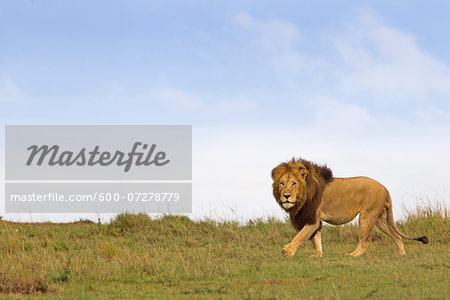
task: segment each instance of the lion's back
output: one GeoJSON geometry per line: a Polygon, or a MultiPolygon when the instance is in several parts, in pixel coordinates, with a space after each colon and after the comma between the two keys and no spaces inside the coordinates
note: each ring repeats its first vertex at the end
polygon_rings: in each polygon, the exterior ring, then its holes
{"type": "MultiPolygon", "coordinates": [[[[342,178],[334,178],[332,182],[328,183],[324,190],[323,209],[322,211],[324,215],[333,219],[337,218],[336,223],[342,224],[351,220],[363,209],[369,207],[382,207],[389,196],[387,189],[379,182],[369,177],[359,176],[360,177],[342,178]]],[[[336,222],[330,222],[333,224],[336,222]]]]}

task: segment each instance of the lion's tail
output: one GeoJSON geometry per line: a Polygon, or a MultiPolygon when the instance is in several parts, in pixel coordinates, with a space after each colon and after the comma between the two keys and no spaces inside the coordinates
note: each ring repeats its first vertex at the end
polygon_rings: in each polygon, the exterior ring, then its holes
{"type": "Polygon", "coordinates": [[[414,237],[408,236],[400,232],[398,228],[396,226],[393,215],[392,201],[390,195],[388,195],[388,207],[386,207],[388,224],[390,225],[390,226],[397,234],[406,239],[419,241],[423,243],[423,244],[427,244],[429,241],[427,237],[426,236],[418,237],[414,237]]]}

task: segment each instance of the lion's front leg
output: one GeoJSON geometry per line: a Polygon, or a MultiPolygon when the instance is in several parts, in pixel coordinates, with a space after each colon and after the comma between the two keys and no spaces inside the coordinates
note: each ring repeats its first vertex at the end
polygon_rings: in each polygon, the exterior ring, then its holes
{"type": "Polygon", "coordinates": [[[323,253],[322,249],[321,236],[321,226],[320,229],[316,231],[316,232],[312,238],[311,239],[312,242],[315,249],[315,250],[314,254],[309,257],[322,257],[323,253]]]}
{"type": "Polygon", "coordinates": [[[292,257],[295,253],[297,249],[295,249],[292,247],[292,243],[288,243],[290,244],[285,245],[282,250],[282,255],[285,257],[292,257]]]}
{"type": "Polygon", "coordinates": [[[290,257],[294,255],[297,250],[305,241],[309,239],[314,232],[320,227],[320,223],[318,221],[317,223],[309,225],[305,225],[294,238],[291,242],[283,247],[282,252],[283,256],[286,257],[290,257]]]}

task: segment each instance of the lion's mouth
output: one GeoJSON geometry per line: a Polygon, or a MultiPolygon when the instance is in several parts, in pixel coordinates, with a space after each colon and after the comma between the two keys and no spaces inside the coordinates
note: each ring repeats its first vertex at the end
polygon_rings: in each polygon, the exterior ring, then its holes
{"type": "Polygon", "coordinates": [[[283,208],[288,209],[292,208],[294,206],[294,202],[291,202],[287,200],[283,202],[282,201],[282,206],[283,208]]]}

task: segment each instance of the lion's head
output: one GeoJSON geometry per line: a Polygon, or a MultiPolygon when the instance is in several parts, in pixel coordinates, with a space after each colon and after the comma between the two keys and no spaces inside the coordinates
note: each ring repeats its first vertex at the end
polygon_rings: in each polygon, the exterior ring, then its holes
{"type": "Polygon", "coordinates": [[[279,205],[287,211],[295,206],[302,206],[306,199],[307,193],[306,187],[309,173],[305,166],[300,161],[290,161],[290,162],[281,164],[272,170],[273,186],[273,194],[279,205]]]}
{"type": "Polygon", "coordinates": [[[333,177],[331,170],[325,166],[320,166],[303,159],[292,159],[291,161],[280,164],[272,170],[273,186],[273,195],[278,203],[284,210],[290,214],[291,220],[294,225],[297,229],[315,220],[315,213],[322,199],[322,193],[326,183],[331,181],[333,177]]]}

